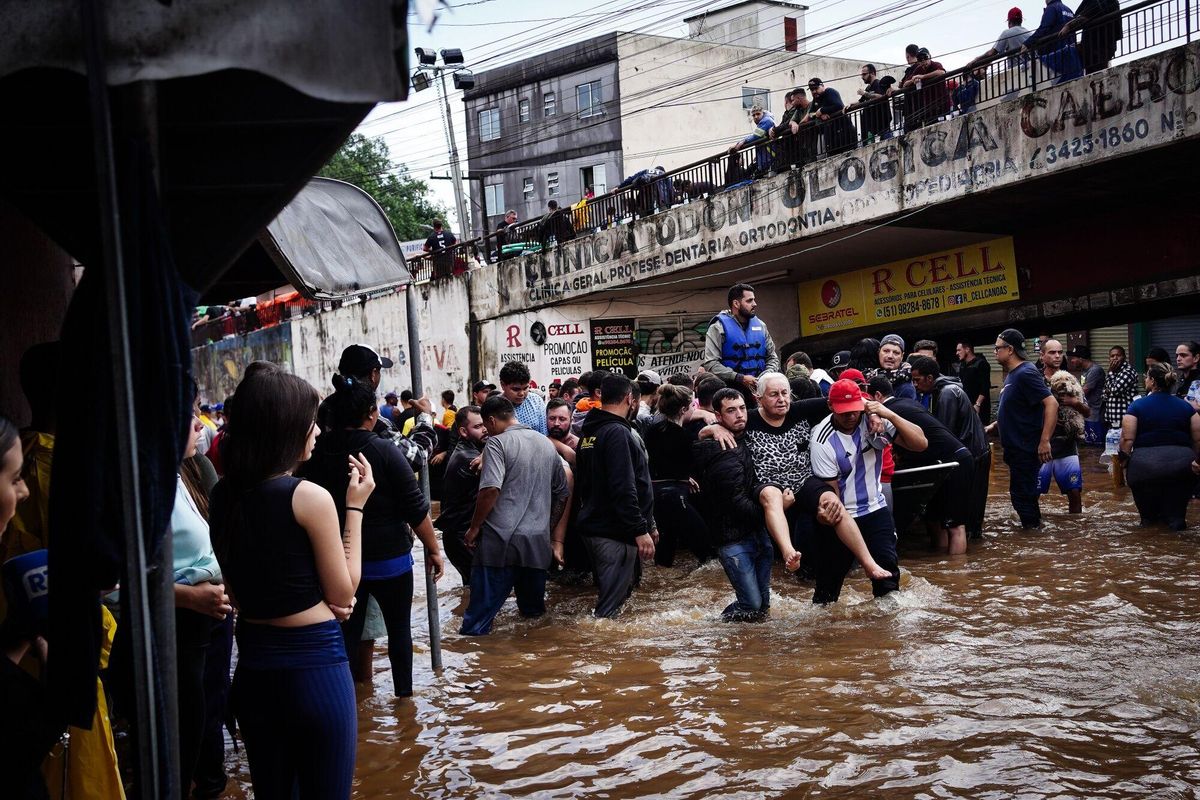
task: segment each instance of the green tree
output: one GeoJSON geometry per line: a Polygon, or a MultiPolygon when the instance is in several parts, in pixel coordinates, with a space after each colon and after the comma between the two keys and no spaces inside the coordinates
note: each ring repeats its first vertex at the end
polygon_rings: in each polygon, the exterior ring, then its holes
{"type": "Polygon", "coordinates": [[[400,242],[428,237],[430,222],[435,218],[446,219],[446,208],[429,197],[429,187],[426,182],[413,178],[405,166],[392,161],[388,147],[382,138],[371,138],[354,132],[318,174],[322,176],[344,181],[363,189],[377,201],[388,217],[400,242]]]}

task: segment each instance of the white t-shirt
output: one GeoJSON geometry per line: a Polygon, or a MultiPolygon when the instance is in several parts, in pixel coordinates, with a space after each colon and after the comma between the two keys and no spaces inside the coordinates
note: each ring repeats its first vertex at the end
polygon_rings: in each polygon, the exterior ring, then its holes
{"type": "Polygon", "coordinates": [[[885,431],[879,435],[869,433],[867,416],[864,414],[858,427],[851,433],[842,433],[833,425],[832,416],[826,418],[813,429],[810,439],[810,461],[813,475],[823,481],[838,480],[840,498],[852,518],[861,517],[887,507],[880,480],[884,449],[896,435],[896,429],[890,421],[883,420],[885,431]]]}

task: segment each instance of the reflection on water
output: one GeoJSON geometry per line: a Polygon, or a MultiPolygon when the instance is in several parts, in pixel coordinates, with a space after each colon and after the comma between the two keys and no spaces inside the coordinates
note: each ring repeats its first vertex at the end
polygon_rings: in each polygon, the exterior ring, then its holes
{"type": "MultiPolygon", "coordinates": [[[[446,669],[440,677],[430,673],[423,597],[415,598],[416,699],[393,700],[386,657],[378,647],[374,691],[361,694],[356,796],[446,798],[503,797],[868,797],[1077,798],[1192,797],[1200,781],[1200,639],[1198,534],[1140,528],[1126,489],[1115,490],[1098,465],[1089,470],[1083,517],[1070,517],[1063,497],[1043,498],[1044,532],[1019,533],[1007,501],[1004,464],[994,471],[986,537],[961,558],[933,554],[915,540],[901,542],[902,592],[877,602],[861,572],[851,577],[837,607],[812,608],[810,588],[776,570],[770,620],[760,625],[722,625],[717,615],[733,595],[719,566],[685,561],[672,569],[651,568],[620,620],[592,620],[590,587],[551,587],[547,617],[521,621],[511,600],[489,638],[458,637],[461,589],[451,569],[439,589],[446,669]]],[[[238,782],[249,781],[239,754],[238,782]]]]}

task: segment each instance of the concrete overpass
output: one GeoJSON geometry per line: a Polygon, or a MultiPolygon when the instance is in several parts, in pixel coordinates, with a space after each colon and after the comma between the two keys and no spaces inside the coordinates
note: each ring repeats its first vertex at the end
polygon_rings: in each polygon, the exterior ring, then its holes
{"type": "Polygon", "coordinates": [[[702,337],[702,321],[724,306],[724,288],[738,280],[758,285],[761,313],[777,339],[819,354],[841,349],[860,337],[892,330],[910,336],[976,334],[986,339],[1004,326],[1074,329],[1141,320],[1195,306],[1200,289],[1200,217],[1195,200],[1200,170],[1197,101],[1200,84],[1200,45],[1190,43],[862,148],[617,227],[582,236],[564,246],[471,272],[470,290],[472,350],[479,374],[493,375],[500,362],[516,357],[527,362],[538,381],[574,375],[595,365],[629,366],[628,350],[687,358],[702,337]]]}

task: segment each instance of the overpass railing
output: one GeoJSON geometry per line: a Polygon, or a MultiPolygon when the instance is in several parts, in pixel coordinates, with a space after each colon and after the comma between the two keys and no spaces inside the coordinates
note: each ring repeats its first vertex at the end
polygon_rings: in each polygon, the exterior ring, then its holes
{"type": "Polygon", "coordinates": [[[627,179],[617,189],[546,216],[454,245],[442,253],[419,256],[407,261],[417,282],[453,276],[473,267],[560,245],[568,240],[638,219],[680,204],[739,187],[768,176],[916,130],[924,126],[1075,77],[1104,69],[1114,60],[1190,40],[1200,25],[1200,0],[1145,0],[1082,24],[1083,42],[1077,42],[1075,33],[1039,40],[1028,53],[975,60],[934,80],[890,87],[888,96],[852,103],[839,113],[810,117],[793,133],[719,153],[680,168],[664,172],[649,170],[627,179]],[[1091,41],[1119,36],[1112,59],[1095,58],[1090,52],[1091,41]]]}

